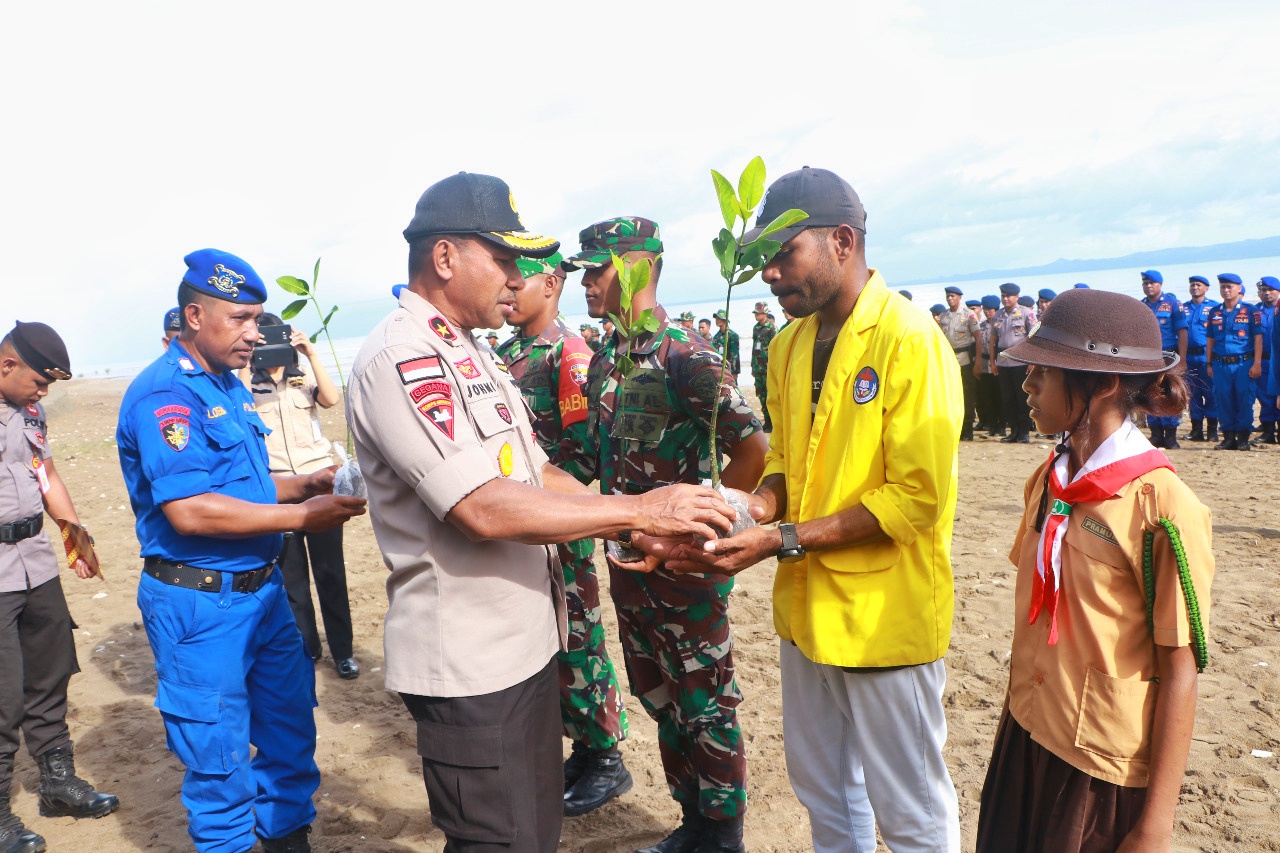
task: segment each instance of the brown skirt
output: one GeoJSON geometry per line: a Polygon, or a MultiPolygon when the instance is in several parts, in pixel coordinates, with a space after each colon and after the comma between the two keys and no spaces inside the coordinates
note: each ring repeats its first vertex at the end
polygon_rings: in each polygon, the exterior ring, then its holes
{"type": "Polygon", "coordinates": [[[981,797],[976,853],[1113,853],[1141,817],[1148,789],[1119,786],[1093,777],[1069,764],[1034,741],[1006,709],[1002,715],[981,797]]]}

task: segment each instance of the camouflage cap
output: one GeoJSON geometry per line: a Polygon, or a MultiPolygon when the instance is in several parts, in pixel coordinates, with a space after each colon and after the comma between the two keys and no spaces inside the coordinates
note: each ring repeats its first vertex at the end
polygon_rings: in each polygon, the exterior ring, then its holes
{"type": "Polygon", "coordinates": [[[661,253],[663,248],[658,224],[651,220],[636,216],[613,218],[596,223],[582,230],[578,235],[582,250],[564,261],[564,267],[569,270],[597,268],[609,262],[612,254],[620,255],[632,251],[661,253]]]}
{"type": "Polygon", "coordinates": [[[695,320],[695,316],[693,312],[689,311],[685,311],[679,315],[679,321],[689,321],[691,322],[695,320]]]}
{"type": "Polygon", "coordinates": [[[723,320],[727,321],[728,317],[724,309],[722,309],[717,311],[713,314],[713,318],[717,320],[723,320]]]}
{"type": "Polygon", "coordinates": [[[580,332],[585,331],[595,331],[596,327],[592,324],[588,323],[580,324],[579,330],[580,332]]]}
{"type": "Polygon", "coordinates": [[[540,259],[523,256],[516,259],[516,263],[524,279],[539,274],[552,274],[563,278],[567,275],[560,265],[564,261],[562,254],[557,252],[544,259],[540,259]]]}

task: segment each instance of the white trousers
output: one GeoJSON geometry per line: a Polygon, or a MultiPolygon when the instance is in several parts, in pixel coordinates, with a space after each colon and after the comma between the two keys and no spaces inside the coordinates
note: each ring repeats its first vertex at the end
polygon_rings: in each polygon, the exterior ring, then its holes
{"type": "Polygon", "coordinates": [[[947,732],[942,702],[946,673],[942,660],[892,671],[848,673],[838,667],[811,662],[791,641],[780,641],[785,753],[789,778],[799,800],[809,812],[814,849],[820,853],[870,853],[875,850],[877,821],[883,840],[894,853],[961,850],[957,795],[941,754],[947,732]]]}

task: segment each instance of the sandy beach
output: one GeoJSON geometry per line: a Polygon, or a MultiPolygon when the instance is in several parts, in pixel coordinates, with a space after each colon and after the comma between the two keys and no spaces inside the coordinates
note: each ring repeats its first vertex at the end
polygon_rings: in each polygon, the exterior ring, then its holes
{"type": "MultiPolygon", "coordinates": [[[[37,769],[24,751],[17,758],[14,810],[57,851],[190,851],[179,793],[183,768],[165,748],[162,721],[153,706],[156,674],[134,598],[141,564],[113,437],[126,379],[56,382],[46,403],[54,458],[84,521],[95,535],[108,581],[81,581],[65,570],[62,580],[77,628],[76,643],[82,672],[71,680],[69,720],[80,773],[122,800],[119,812],[98,821],[40,818],[36,808],[37,769]]],[[[1280,447],[1247,454],[1212,452],[1211,445],[1186,443],[1171,455],[1181,475],[1213,512],[1217,573],[1214,584],[1209,668],[1202,677],[1194,738],[1172,845],[1175,851],[1280,850],[1280,756],[1256,757],[1254,750],[1280,754],[1280,599],[1275,571],[1280,561],[1280,528],[1273,503],[1280,471],[1280,447]]],[[[318,761],[323,774],[312,846],[319,853],[441,851],[444,837],[430,824],[410,720],[397,696],[384,691],[381,674],[385,571],[367,517],[347,525],[346,552],[357,656],[365,671],[357,681],[340,681],[328,656],[317,666],[318,761]]],[[[1047,444],[1009,445],[984,438],[960,447],[961,481],[953,551],[957,612],[947,665],[948,762],[958,791],[965,849],[972,849],[980,791],[1005,690],[1012,623],[1013,568],[1006,557],[1020,512],[1022,482],[1048,452],[1047,444]]],[[[777,639],[772,626],[770,598],[774,566],[771,561],[743,573],[730,602],[751,782],[746,844],[753,851],[799,851],[809,849],[807,820],[787,781],[782,741],[777,639]]],[[[630,851],[659,840],[677,824],[678,810],[666,791],[658,757],[655,726],[630,697],[631,736],[623,748],[636,783],[632,791],[591,815],[565,820],[561,849],[569,851],[630,851]]],[[[326,435],[343,435],[340,411],[325,412],[326,435]]],[[[611,607],[605,606],[611,653],[621,663],[611,607]]]]}

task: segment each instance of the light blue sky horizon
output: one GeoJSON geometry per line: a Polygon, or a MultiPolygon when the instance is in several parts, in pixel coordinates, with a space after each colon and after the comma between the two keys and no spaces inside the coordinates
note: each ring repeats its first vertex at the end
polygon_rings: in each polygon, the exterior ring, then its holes
{"type": "MultiPolygon", "coordinates": [[[[152,353],[163,311],[172,305],[187,251],[212,245],[245,257],[269,282],[281,274],[307,275],[319,255],[324,300],[346,306],[380,298],[406,274],[402,230],[425,186],[460,169],[499,175],[510,183],[527,227],[571,243],[580,227],[609,215],[643,213],[663,224],[669,279],[710,300],[720,289],[709,244],[720,225],[708,169],[734,176],[757,153],[764,157],[771,179],[806,164],[834,169],[855,185],[868,209],[868,257],[891,281],[1280,235],[1280,65],[1270,59],[1280,38],[1280,6],[1272,2],[907,2],[689,4],[659,1],[640,9],[587,3],[377,4],[227,2],[214,9],[125,2],[28,5],[13,11],[0,69],[11,83],[2,223],[4,326],[16,319],[49,321],[66,337],[76,367],[152,353]]],[[[565,312],[580,312],[572,285],[565,312]]]]}

